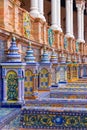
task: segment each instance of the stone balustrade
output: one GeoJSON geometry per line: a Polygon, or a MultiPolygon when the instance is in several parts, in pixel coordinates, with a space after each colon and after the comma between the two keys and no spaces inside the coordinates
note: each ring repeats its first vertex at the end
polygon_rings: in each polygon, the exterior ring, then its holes
{"type": "MultiPolygon", "coordinates": [[[[12,34],[16,34],[20,39],[21,41],[21,37],[28,40],[28,39],[36,43],[40,43],[41,47],[44,43],[45,44],[50,48],[50,45],[48,41],[49,36],[48,35],[48,29],[50,28],[47,23],[40,18],[33,18],[30,14],[30,13],[25,10],[24,9],[20,7],[20,1],[18,0],[1,0],[0,3],[0,30],[4,30],[4,32],[8,32],[12,34]]],[[[70,37],[72,38],[67,37],[68,42],[68,46],[65,50],[64,45],[64,33],[58,30],[53,30],[53,43],[51,47],[51,49],[53,48],[58,51],[61,52],[63,51],[65,53],[75,54],[76,52],[76,42],[75,38],[70,37]]],[[[81,56],[86,56],[87,54],[87,47],[86,43],[80,43],[79,46],[79,52],[81,56]]],[[[0,35],[2,35],[1,33],[0,35]]]]}

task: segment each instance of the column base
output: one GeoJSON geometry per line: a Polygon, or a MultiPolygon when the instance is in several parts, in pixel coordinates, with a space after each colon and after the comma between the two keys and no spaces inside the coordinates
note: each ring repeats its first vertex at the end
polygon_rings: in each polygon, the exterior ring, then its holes
{"type": "Polygon", "coordinates": [[[73,38],[74,40],[74,35],[69,33],[66,33],[65,37],[69,38],[73,38]]]}
{"type": "Polygon", "coordinates": [[[32,10],[31,12],[30,10],[30,15],[34,17],[35,18],[40,18],[40,15],[38,11],[36,10],[32,10]]]}
{"type": "Polygon", "coordinates": [[[7,100],[3,100],[2,103],[7,103],[7,100]]]}
{"type": "Polygon", "coordinates": [[[24,100],[21,100],[17,101],[19,104],[24,102],[22,101],[24,100]]]}
{"type": "Polygon", "coordinates": [[[81,58],[80,60],[79,58],[78,63],[82,63],[81,58]]]}
{"type": "Polygon", "coordinates": [[[77,39],[77,42],[81,43],[85,43],[85,40],[81,39],[77,39]]]}
{"type": "Polygon", "coordinates": [[[22,98],[22,103],[26,104],[25,103],[25,100],[23,99],[22,98]]]}
{"type": "Polygon", "coordinates": [[[63,32],[62,28],[60,27],[58,27],[58,31],[63,32]]]}
{"type": "Polygon", "coordinates": [[[46,22],[46,19],[45,18],[41,13],[39,17],[45,22],[46,22]]]}
{"type": "Polygon", "coordinates": [[[58,25],[54,24],[53,26],[52,24],[50,28],[54,30],[58,30],[58,25]]]}
{"type": "Polygon", "coordinates": [[[34,91],[33,94],[34,98],[37,99],[38,97],[38,91],[34,91]]]}

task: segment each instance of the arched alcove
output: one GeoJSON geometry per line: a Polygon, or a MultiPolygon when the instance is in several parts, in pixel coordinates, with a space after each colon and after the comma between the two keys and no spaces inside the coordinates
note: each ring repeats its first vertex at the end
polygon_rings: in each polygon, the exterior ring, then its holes
{"type": "Polygon", "coordinates": [[[18,80],[17,73],[13,71],[9,71],[7,74],[6,78],[7,82],[7,100],[10,101],[17,101],[18,99],[18,80]]]}

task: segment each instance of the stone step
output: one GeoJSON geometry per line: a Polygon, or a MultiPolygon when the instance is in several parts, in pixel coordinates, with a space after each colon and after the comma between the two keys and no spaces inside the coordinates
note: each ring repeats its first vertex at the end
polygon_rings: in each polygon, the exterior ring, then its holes
{"type": "Polygon", "coordinates": [[[0,111],[0,130],[4,130],[6,129],[2,127],[4,127],[10,123],[10,122],[16,118],[16,116],[17,116],[21,113],[21,109],[17,109],[16,107],[16,109],[12,108],[7,109],[9,108],[1,108],[0,111]]]}
{"type": "Polygon", "coordinates": [[[50,98],[56,98],[71,99],[87,99],[87,84],[86,83],[82,84],[78,83],[70,83],[64,87],[62,87],[52,88],[51,86],[50,91],[50,98]]]}
{"type": "Polygon", "coordinates": [[[56,90],[51,92],[50,94],[50,98],[57,98],[70,99],[81,99],[79,100],[83,99],[87,99],[87,91],[84,90],[83,92],[83,89],[81,93],[81,89],[79,92],[77,88],[76,92],[74,89],[69,91],[65,90],[66,91],[62,90],[56,91],[56,90]]]}
{"type": "Polygon", "coordinates": [[[87,99],[70,99],[56,98],[57,99],[53,98],[46,98],[48,99],[44,98],[43,99],[33,100],[26,101],[26,106],[39,107],[39,106],[44,107],[57,107],[58,108],[63,107],[67,107],[72,108],[70,107],[78,108],[76,107],[81,108],[87,108],[87,99]]]}

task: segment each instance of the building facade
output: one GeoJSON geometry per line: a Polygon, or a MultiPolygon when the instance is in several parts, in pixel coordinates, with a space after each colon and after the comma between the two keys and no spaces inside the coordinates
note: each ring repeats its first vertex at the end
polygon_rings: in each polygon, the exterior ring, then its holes
{"type": "MultiPolygon", "coordinates": [[[[80,111],[83,107],[83,109],[87,108],[86,102],[87,96],[87,35],[87,16],[85,8],[86,2],[85,0],[53,0],[25,0],[27,1],[21,0],[1,0],[0,3],[0,76],[0,106],[3,107],[9,107],[7,106],[13,107],[24,106],[22,116],[24,117],[22,121],[22,126],[26,128],[34,127],[33,126],[31,121],[30,127],[26,121],[30,119],[28,111],[32,110],[29,108],[31,105],[32,109],[39,104],[39,110],[41,106],[45,107],[46,112],[48,111],[48,107],[54,108],[56,113],[60,108],[60,107],[64,110],[69,110],[68,107],[70,107],[72,111],[80,111]],[[23,126],[24,122],[25,126],[23,126]]],[[[56,123],[55,122],[53,128],[57,128],[56,123]]],[[[52,127],[48,123],[49,128],[52,127]]],[[[87,127],[84,123],[80,125],[84,125],[87,127]]],[[[35,119],[39,118],[38,115],[35,119]]],[[[69,116],[69,121],[71,118],[69,116]]],[[[66,122],[65,124],[64,128],[66,126],[66,122]]],[[[72,128],[74,126],[71,124],[72,128]]],[[[52,115],[48,118],[49,118],[54,115],[52,115]]],[[[67,120],[67,118],[63,117],[67,120]]]]}

